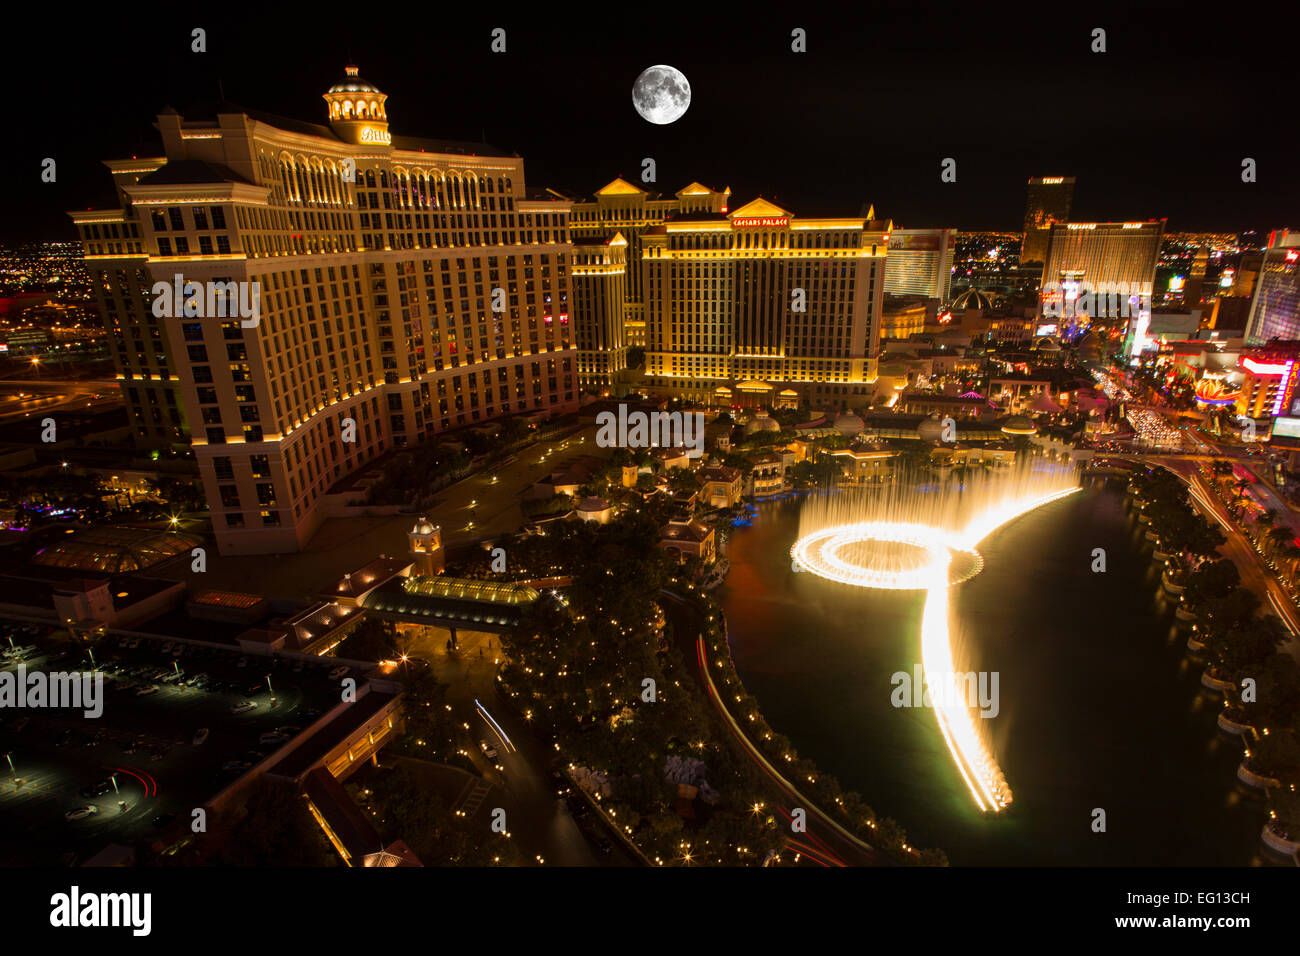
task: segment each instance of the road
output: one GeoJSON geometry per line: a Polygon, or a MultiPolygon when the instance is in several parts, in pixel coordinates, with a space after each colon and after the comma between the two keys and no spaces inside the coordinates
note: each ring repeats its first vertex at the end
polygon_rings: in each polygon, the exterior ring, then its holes
{"type": "MultiPolygon", "coordinates": [[[[458,631],[459,650],[448,652],[444,647],[445,635],[436,632],[418,642],[409,655],[428,662],[438,680],[449,685],[448,700],[462,737],[460,743],[492,790],[475,805],[473,819],[488,827],[491,811],[497,807],[505,809],[507,826],[525,861],[548,865],[571,866],[635,866],[639,864],[618,840],[611,839],[612,851],[607,856],[596,851],[553,788],[549,775],[555,754],[536,738],[533,728],[499,695],[495,679],[500,645],[498,636],[481,632],[458,631]],[[498,752],[495,761],[488,760],[478,744],[484,739],[498,752]]],[[[591,811],[584,826],[603,835],[591,811]]],[[[466,798],[479,799],[471,792],[466,798]]]]}
{"type": "Polygon", "coordinates": [[[0,424],[18,421],[35,415],[63,411],[83,411],[88,408],[101,410],[122,404],[123,399],[117,381],[97,380],[78,381],[58,380],[0,380],[0,424]]]}
{"type": "Polygon", "coordinates": [[[1273,574],[1263,563],[1251,540],[1234,525],[1226,507],[1220,502],[1197,468],[1197,459],[1168,456],[1140,456],[1108,453],[1107,457],[1127,458],[1161,466],[1177,475],[1188,484],[1191,497],[1196,507],[1221,529],[1227,542],[1218,550],[1236,565],[1243,585],[1256,594],[1264,607],[1270,609],[1280,617],[1293,637],[1283,648],[1300,661],[1300,616],[1293,601],[1273,574]]]}

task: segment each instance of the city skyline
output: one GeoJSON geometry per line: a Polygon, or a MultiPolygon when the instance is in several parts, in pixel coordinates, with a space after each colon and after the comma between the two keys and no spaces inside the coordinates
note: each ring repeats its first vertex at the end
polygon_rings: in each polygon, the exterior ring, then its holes
{"type": "MultiPolygon", "coordinates": [[[[19,86],[0,212],[0,758],[0,870],[42,891],[34,905],[15,896],[15,925],[170,927],[204,878],[238,876],[250,894],[297,870],[285,902],[348,895],[328,871],[354,867],[587,868],[608,885],[656,868],[869,869],[861,888],[916,894],[902,867],[958,868],[952,900],[990,908],[1032,883],[1020,909],[1055,914],[1063,891],[1038,869],[1097,874],[1063,917],[1073,925],[1242,927],[1286,919],[1245,891],[1300,863],[1300,189],[1285,73],[1296,31],[1268,12],[885,4],[856,9],[540,9],[524,18],[491,9],[132,11],[24,33],[9,67],[19,86]],[[1188,867],[1234,868],[1227,884],[1187,884],[1188,867]],[[1134,867],[1166,869],[1139,892],[1129,887],[1134,867]]],[[[308,918],[375,935],[371,910],[308,918]]],[[[535,923],[589,934],[581,909],[535,923]]]]}
{"type": "MultiPolygon", "coordinates": [[[[727,36],[667,36],[664,31],[600,36],[601,25],[566,27],[473,18],[442,20],[440,35],[457,37],[433,63],[418,54],[419,36],[376,35],[360,24],[343,38],[326,29],[295,24],[297,43],[286,53],[275,29],[233,35],[217,25],[208,29],[208,53],[190,53],[188,21],[164,15],[150,30],[152,57],[122,61],[109,108],[80,115],[74,125],[53,109],[28,118],[18,147],[5,157],[11,181],[30,173],[35,186],[5,197],[4,240],[71,238],[61,213],[94,204],[101,192],[101,156],[151,155],[157,144],[146,123],[167,106],[188,112],[222,100],[298,120],[315,121],[319,81],[349,60],[404,107],[392,118],[395,131],[408,135],[486,142],[526,159],[533,182],[584,197],[618,175],[634,180],[646,156],[656,158],[658,183],[638,183],[666,195],[695,179],[746,201],[759,196],[808,213],[840,213],[868,203],[903,228],[1019,229],[1029,176],[1073,176],[1078,180],[1073,216],[1094,221],[1169,218],[1171,230],[1268,230],[1300,218],[1300,190],[1283,171],[1297,139],[1249,89],[1278,79],[1266,54],[1270,36],[1245,38],[1237,24],[1224,24],[1211,35],[1157,12],[1129,12],[1108,27],[1108,53],[1088,52],[1086,19],[1040,11],[1030,18],[949,12],[924,26],[901,10],[853,14],[850,22],[867,37],[887,34],[892,42],[862,64],[854,30],[815,15],[780,29],[743,23],[727,36]],[[657,127],[637,117],[629,94],[637,73],[655,61],[675,64],[692,81],[693,103],[677,123],[657,127]],[[997,63],[1029,48],[1051,57],[1035,75],[999,86],[997,63]],[[1194,130],[1198,116],[1226,117],[1235,132],[1171,140],[1165,129],[1194,130]],[[1234,79],[1209,83],[1173,80],[1200,66],[1234,79]],[[58,183],[35,185],[46,156],[61,162],[58,183]],[[556,83],[537,82],[543,51],[556,59],[556,83]],[[1258,182],[1242,183],[1239,164],[1247,156],[1258,162],[1258,182]],[[808,53],[790,52],[790,28],[807,30],[808,53]],[[942,159],[958,160],[957,182],[940,182],[942,159]],[[506,28],[506,53],[491,53],[491,29],[506,28]],[[1048,103],[1063,103],[1078,120],[1050,118],[1048,103]],[[584,51],[567,66],[565,45],[584,51]],[[972,88],[965,73],[984,78],[972,88]]],[[[20,72],[37,78],[51,103],[69,100],[93,86],[94,57],[23,62],[36,43],[14,53],[20,72]]],[[[96,42],[133,42],[122,26],[104,24],[96,42]]]]}

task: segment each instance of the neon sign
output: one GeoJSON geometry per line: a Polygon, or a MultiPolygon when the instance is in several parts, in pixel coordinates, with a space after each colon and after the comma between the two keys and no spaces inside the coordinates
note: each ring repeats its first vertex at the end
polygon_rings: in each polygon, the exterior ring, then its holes
{"type": "Polygon", "coordinates": [[[361,128],[360,135],[360,143],[377,144],[387,145],[391,144],[391,136],[388,131],[377,127],[368,126],[361,128]]]}
{"type": "Polygon", "coordinates": [[[789,225],[789,216],[781,217],[740,217],[732,219],[732,225],[738,227],[785,227],[789,225]]]}
{"type": "Polygon", "coordinates": [[[1292,362],[1280,363],[1273,364],[1260,362],[1248,357],[1242,359],[1242,365],[1249,370],[1258,375],[1283,375],[1291,368],[1292,362]]]}

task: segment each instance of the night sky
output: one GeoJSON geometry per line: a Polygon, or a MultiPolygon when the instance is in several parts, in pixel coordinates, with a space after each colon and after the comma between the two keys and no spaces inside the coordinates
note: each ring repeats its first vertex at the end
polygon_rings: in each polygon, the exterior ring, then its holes
{"type": "Polygon", "coordinates": [[[184,112],[219,100],[312,122],[325,123],[324,93],[353,58],[366,78],[388,94],[389,126],[396,134],[485,141],[523,155],[530,191],[548,186],[586,196],[620,173],[633,180],[647,155],[658,162],[658,190],[669,195],[692,180],[733,190],[733,206],[761,193],[797,213],[856,213],[866,201],[899,226],[1015,230],[1021,226],[1029,175],[1075,175],[1075,219],[1119,220],[1167,216],[1169,230],[1240,230],[1300,224],[1295,83],[1287,76],[1296,54],[1296,15],[1260,7],[1177,5],[1145,11],[1067,13],[1046,2],[1008,13],[999,3],[966,4],[957,12],[924,2],[884,9],[862,3],[839,11],[760,13],[761,7],[555,4],[550,20],[505,13],[463,16],[447,4],[294,5],[289,12],[234,5],[150,17],[131,8],[96,7],[30,25],[7,42],[8,105],[22,110],[11,122],[0,223],[0,240],[75,237],[64,211],[104,203],[112,186],[101,160],[156,153],[153,117],[168,104],[184,112]],[[629,91],[641,69],[662,62],[687,75],[694,99],[685,117],[669,127],[652,126],[634,112],[629,91]],[[208,29],[208,53],[190,53],[190,29],[208,29]],[[808,30],[808,53],[789,52],[793,27],[808,30]],[[41,160],[58,159],[58,183],[40,183],[41,160]],[[1106,27],[1108,53],[1090,53],[1091,30],[1106,27]],[[507,29],[507,54],[490,52],[490,30],[507,29]],[[942,158],[957,159],[957,183],[940,182],[942,158]],[[1241,183],[1241,160],[1258,160],[1258,182],[1241,183]],[[234,9],[257,10],[253,21],[221,19],[234,9]]]}

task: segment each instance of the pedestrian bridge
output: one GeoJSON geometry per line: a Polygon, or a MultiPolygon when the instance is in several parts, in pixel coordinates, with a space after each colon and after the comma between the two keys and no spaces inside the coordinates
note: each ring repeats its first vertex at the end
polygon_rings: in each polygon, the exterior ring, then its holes
{"type": "Polygon", "coordinates": [[[432,577],[396,577],[365,595],[361,602],[368,614],[383,619],[441,627],[498,632],[508,631],[517,626],[540,596],[540,592],[527,585],[440,576],[432,577]]]}

